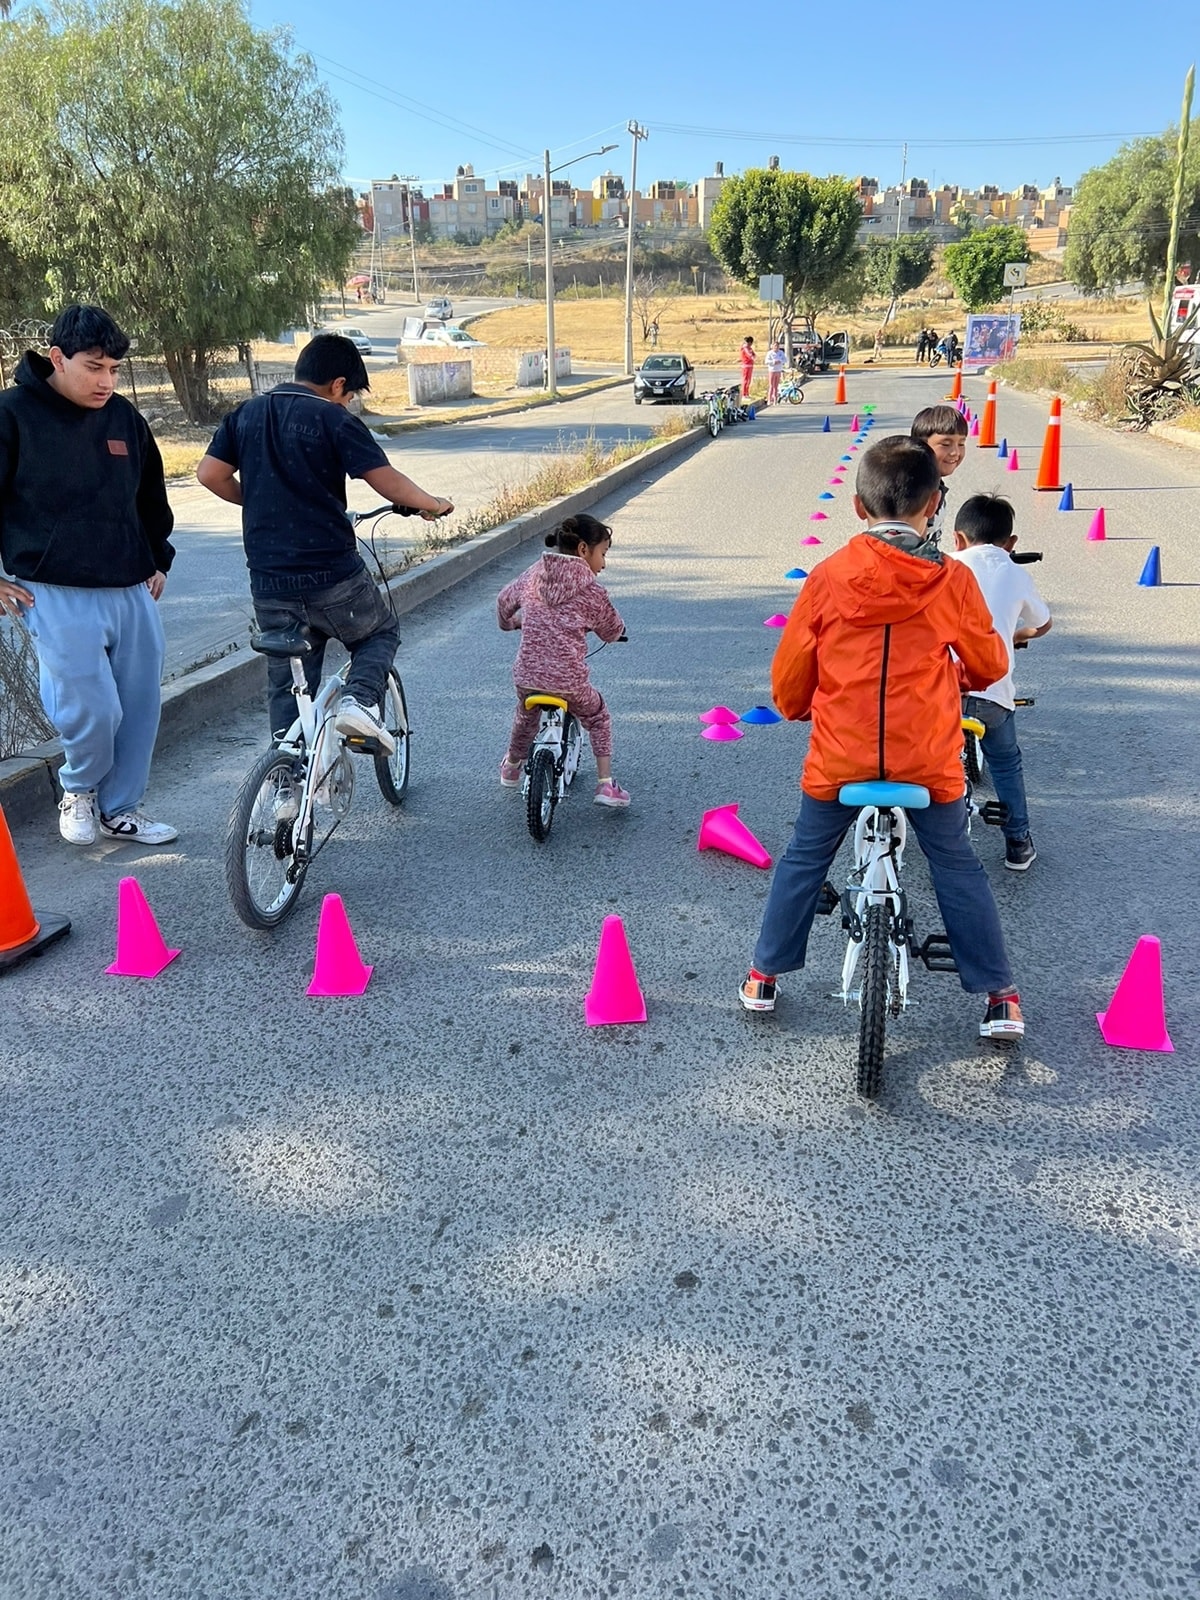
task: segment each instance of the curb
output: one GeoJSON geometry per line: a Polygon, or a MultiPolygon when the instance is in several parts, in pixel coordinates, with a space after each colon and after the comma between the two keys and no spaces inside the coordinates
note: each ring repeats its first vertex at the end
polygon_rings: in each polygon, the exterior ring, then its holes
{"type": "MultiPolygon", "coordinates": [[[[417,608],[471,576],[512,549],[544,533],[564,517],[588,509],[645,472],[692,450],[709,439],[706,429],[699,427],[653,447],[614,467],[584,487],[500,525],[389,580],[387,588],[399,616],[417,608]]],[[[156,754],[218,715],[266,693],[266,664],[263,657],[241,650],[175,681],[164,690],[156,754]]],[[[25,755],[0,761],[0,802],[10,825],[28,821],[60,798],[55,774],[62,761],[61,747],[56,739],[37,746],[25,755]]]]}
{"type": "Polygon", "coordinates": [[[1148,432],[1153,436],[1174,444],[1193,449],[1200,449],[1200,432],[1176,427],[1171,424],[1163,422],[1157,422],[1150,425],[1148,432]]]}

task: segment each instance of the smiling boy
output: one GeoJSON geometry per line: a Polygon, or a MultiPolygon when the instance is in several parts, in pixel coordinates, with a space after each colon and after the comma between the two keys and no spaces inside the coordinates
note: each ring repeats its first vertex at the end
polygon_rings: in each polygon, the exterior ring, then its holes
{"type": "Polygon", "coordinates": [[[17,368],[16,385],[0,394],[0,562],[13,579],[0,578],[0,610],[23,620],[37,643],[42,703],[62,742],[60,833],[69,844],[90,845],[101,834],[144,844],[166,844],[178,837],[175,828],[152,821],[141,811],[159,722],[164,639],[157,606],[175,553],[168,537],[173,526],[159,450],[149,428],[134,406],[115,392],[117,372],[131,342],[108,314],[98,307],[76,304],[63,309],[51,330],[49,357],[28,351],[17,368]]]}
{"type": "Polygon", "coordinates": [[[927,537],[936,544],[940,539],[947,497],[946,479],[953,475],[965,458],[968,429],[965,419],[953,406],[940,404],[925,409],[917,414],[911,426],[911,437],[924,441],[933,452],[938,463],[941,478],[940,497],[936,512],[928,521],[927,537]]]}

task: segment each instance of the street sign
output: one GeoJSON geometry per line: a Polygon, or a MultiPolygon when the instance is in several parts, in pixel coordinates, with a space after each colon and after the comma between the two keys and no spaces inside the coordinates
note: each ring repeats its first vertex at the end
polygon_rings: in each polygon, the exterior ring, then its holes
{"type": "Polygon", "coordinates": [[[761,302],[770,302],[783,301],[783,274],[773,274],[759,276],[759,297],[761,302]]]}
{"type": "Polygon", "coordinates": [[[1025,288],[1027,279],[1027,263],[1007,263],[1004,267],[1003,283],[1006,288],[1025,288]]]}

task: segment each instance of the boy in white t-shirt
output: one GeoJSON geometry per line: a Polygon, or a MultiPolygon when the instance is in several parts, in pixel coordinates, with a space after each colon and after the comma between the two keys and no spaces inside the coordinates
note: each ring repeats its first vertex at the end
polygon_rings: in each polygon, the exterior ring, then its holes
{"type": "Polygon", "coordinates": [[[970,497],[955,515],[955,558],[967,565],[974,574],[991,613],[994,627],[1008,646],[1010,670],[1004,678],[964,700],[964,713],[985,724],[982,746],[999,800],[1008,808],[1003,828],[1006,840],[1006,868],[1016,871],[1027,871],[1037,856],[1031,839],[1021,754],[1017,739],[1012,668],[1015,644],[1045,635],[1052,625],[1051,613],[1025,569],[1010,558],[1017,539],[1013,531],[1015,516],[1012,504],[997,494],[970,497]]]}

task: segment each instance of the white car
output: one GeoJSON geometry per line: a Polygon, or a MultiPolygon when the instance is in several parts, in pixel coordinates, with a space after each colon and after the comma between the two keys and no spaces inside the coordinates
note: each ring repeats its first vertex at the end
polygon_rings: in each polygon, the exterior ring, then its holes
{"type": "Polygon", "coordinates": [[[453,314],[451,301],[446,297],[434,297],[427,303],[423,314],[426,319],[448,322],[453,314]]]}
{"type": "Polygon", "coordinates": [[[362,330],[355,327],[345,327],[340,326],[323,329],[326,333],[334,333],[351,341],[360,354],[370,355],[374,352],[370,339],[362,330]]]}
{"type": "Polygon", "coordinates": [[[474,338],[460,327],[442,326],[425,328],[418,342],[424,344],[448,345],[459,348],[483,348],[485,343],[474,338]]]}

